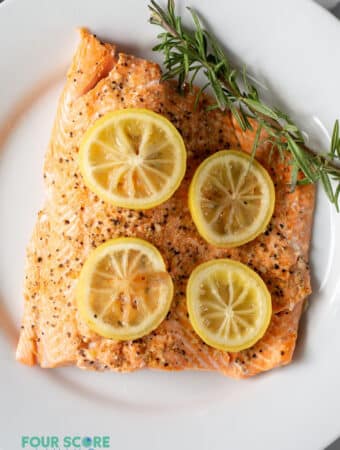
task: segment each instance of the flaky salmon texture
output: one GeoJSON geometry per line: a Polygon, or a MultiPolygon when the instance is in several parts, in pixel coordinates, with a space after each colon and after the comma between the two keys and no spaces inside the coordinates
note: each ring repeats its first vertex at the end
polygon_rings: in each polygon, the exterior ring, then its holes
{"type": "Polygon", "coordinates": [[[158,64],[118,52],[114,45],[102,43],[85,30],[81,30],[81,41],[68,73],[65,87],[60,100],[50,143],[45,160],[44,175],[47,197],[43,208],[38,214],[37,222],[27,252],[24,316],[16,356],[22,363],[49,368],[73,364],[83,369],[129,371],[145,368],[172,370],[197,369],[217,371],[236,378],[244,378],[291,362],[297,336],[298,326],[305,299],[311,293],[308,257],[315,194],[313,185],[300,186],[292,193],[289,186],[290,167],[275,151],[269,159],[269,148],[262,146],[257,153],[258,160],[267,168],[275,183],[276,201],[274,215],[266,232],[250,243],[234,249],[219,249],[205,242],[199,235],[190,216],[187,204],[188,187],[194,171],[206,157],[221,149],[238,148],[250,153],[254,137],[254,132],[243,132],[228,112],[207,111],[208,97],[202,96],[195,110],[195,91],[178,94],[175,82],[161,82],[161,72],[158,64]],[[77,159],[80,140],[87,128],[106,112],[128,107],[147,108],[165,116],[177,127],[184,139],[188,155],[186,176],[177,192],[166,203],[147,211],[135,211],[112,206],[102,201],[85,186],[80,173],[77,159]],[[159,249],[164,258],[175,285],[175,293],[171,309],[163,323],[152,333],[135,341],[119,342],[104,338],[93,332],[79,316],[75,298],[77,280],[83,264],[91,250],[109,239],[121,236],[135,236],[149,241],[159,249]],[[228,353],[209,347],[195,333],[188,319],[185,292],[188,276],[197,265],[211,259],[226,257],[241,261],[258,272],[265,282],[272,295],[273,313],[270,325],[264,337],[251,348],[237,353],[228,353]]]}

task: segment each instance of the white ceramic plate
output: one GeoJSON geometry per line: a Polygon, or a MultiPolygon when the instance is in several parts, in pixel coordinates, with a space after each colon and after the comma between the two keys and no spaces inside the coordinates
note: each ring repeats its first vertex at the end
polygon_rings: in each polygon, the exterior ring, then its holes
{"type": "MultiPolygon", "coordinates": [[[[293,365],[244,381],[235,381],[213,373],[163,373],[144,371],[126,375],[89,373],[73,368],[46,370],[24,367],[14,361],[14,347],[23,307],[21,292],[25,246],[29,238],[42,197],[42,163],[62,83],[62,76],[77,43],[76,26],[86,26],[103,38],[117,42],[123,49],[150,58],[157,29],[147,23],[147,1],[120,0],[59,0],[54,2],[43,0],[6,0],[0,6],[0,125],[7,128],[7,140],[2,142],[0,172],[0,255],[1,320],[0,373],[0,448],[10,450],[21,449],[21,435],[50,435],[111,436],[111,449],[196,449],[268,450],[321,449],[340,434],[340,310],[339,277],[340,257],[339,218],[329,206],[323,194],[319,191],[312,245],[313,293],[308,311],[304,315],[293,365]]],[[[311,138],[311,145],[327,144],[327,133],[339,112],[340,98],[339,78],[340,68],[339,49],[340,25],[332,16],[311,2],[294,0],[193,1],[190,2],[201,12],[209,26],[239,60],[245,62],[263,86],[263,92],[272,102],[290,112],[311,138]]],[[[179,2],[182,13],[185,2],[179,2]]]]}

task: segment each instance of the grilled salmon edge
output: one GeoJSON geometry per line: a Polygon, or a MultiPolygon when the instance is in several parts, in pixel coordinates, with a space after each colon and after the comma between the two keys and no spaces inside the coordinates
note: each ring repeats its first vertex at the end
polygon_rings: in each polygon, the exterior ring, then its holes
{"type": "MultiPolygon", "coordinates": [[[[105,78],[113,67],[116,60],[116,47],[108,43],[98,45],[99,41],[85,28],[79,28],[80,39],[80,43],[74,56],[66,78],[66,83],[60,98],[56,121],[58,120],[58,115],[62,114],[62,110],[61,105],[70,101],[78,98],[91,90],[101,79],[105,78]],[[74,82],[74,75],[77,74],[77,83],[74,82]],[[86,67],[81,63],[86,62],[86,67]]],[[[31,366],[35,365],[37,361],[36,336],[32,321],[27,319],[30,315],[35,316],[34,312],[30,311],[29,298],[24,294],[25,303],[24,308],[24,314],[22,323],[20,336],[16,352],[16,359],[22,363],[31,366]]],[[[38,224],[37,224],[30,241],[30,247],[38,234],[38,224]]],[[[56,129],[55,124],[51,136],[51,146],[56,129]]],[[[30,265],[30,261],[26,257],[26,268],[30,265]]],[[[28,246],[27,255],[31,251],[28,246]]]]}

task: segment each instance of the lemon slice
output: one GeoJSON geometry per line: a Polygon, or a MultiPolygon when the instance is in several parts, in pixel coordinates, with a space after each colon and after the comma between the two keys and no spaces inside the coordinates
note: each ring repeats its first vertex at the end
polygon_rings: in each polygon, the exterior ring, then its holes
{"type": "Polygon", "coordinates": [[[229,259],[216,259],[200,265],[192,272],[187,285],[187,302],[190,320],[193,327],[202,340],[211,346],[225,351],[236,352],[250,347],[263,336],[269,324],[272,310],[270,293],[262,279],[253,271],[243,264],[229,259]]]}
{"type": "Polygon", "coordinates": [[[184,176],[186,168],[186,152],[183,140],[176,128],[165,117],[145,109],[125,109],[109,113],[96,121],[94,125],[87,130],[81,142],[79,154],[80,168],[86,185],[102,199],[112,204],[133,209],[147,209],[158,205],[169,199],[174,192],[179,186],[184,176]]]}
{"type": "Polygon", "coordinates": [[[83,267],[80,275],[77,292],[78,308],[82,317],[94,331],[103,336],[117,340],[127,340],[136,339],[149,333],[153,330],[162,322],[169,310],[173,294],[173,284],[171,278],[167,272],[161,255],[155,247],[146,241],[135,238],[119,238],[108,241],[97,248],[90,254],[83,267]]]}
{"type": "Polygon", "coordinates": [[[252,240],[265,230],[273,214],[275,199],[275,192],[272,180],[268,173],[256,160],[252,161],[248,155],[239,151],[226,150],[218,152],[203,161],[195,173],[189,189],[189,206],[192,217],[201,236],[210,243],[220,247],[236,247],[252,240]]]}

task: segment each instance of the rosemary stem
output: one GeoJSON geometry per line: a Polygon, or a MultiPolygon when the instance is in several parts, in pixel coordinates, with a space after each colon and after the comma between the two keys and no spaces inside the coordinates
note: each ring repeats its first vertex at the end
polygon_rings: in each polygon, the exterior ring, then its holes
{"type": "MultiPolygon", "coordinates": [[[[274,119],[256,111],[251,106],[247,105],[246,106],[254,116],[254,119],[258,120],[262,119],[268,123],[271,127],[279,131],[284,131],[284,127],[280,123],[274,119]]],[[[332,162],[329,158],[316,152],[315,152],[303,144],[302,147],[310,156],[314,157],[318,157],[325,163],[340,175],[340,167],[332,162]]],[[[233,94],[238,102],[245,104],[244,99],[246,98],[238,96],[238,95],[227,80],[223,77],[219,77],[220,82],[233,94]]],[[[188,45],[188,43],[168,24],[162,20],[162,27],[168,31],[168,33],[175,37],[184,45],[188,45]]],[[[198,59],[204,68],[208,69],[209,67],[208,63],[202,59],[198,59]]],[[[193,51],[195,50],[193,46],[189,45],[193,51]]],[[[292,137],[294,137],[289,132],[288,134],[292,137]]]]}
{"type": "Polygon", "coordinates": [[[266,104],[260,97],[256,87],[251,83],[245,69],[242,73],[230,65],[228,58],[215,38],[201,26],[200,20],[195,12],[189,8],[195,27],[193,31],[186,29],[183,25],[180,17],[176,15],[174,0],[168,0],[167,8],[162,9],[155,0],[151,0],[149,7],[151,11],[150,22],[161,27],[165,32],[160,35],[161,43],[153,49],[164,52],[166,71],[163,75],[164,79],[177,77],[181,89],[187,81],[191,88],[197,74],[202,71],[207,80],[206,84],[197,92],[196,104],[203,91],[210,87],[216,99],[216,104],[208,107],[224,110],[228,108],[235,119],[243,130],[252,130],[252,120],[258,121],[258,138],[254,140],[253,157],[260,143],[269,142],[273,148],[277,148],[282,156],[288,152],[291,157],[292,172],[291,185],[293,190],[297,182],[297,175],[299,171],[305,176],[298,182],[307,183],[316,183],[319,179],[330,201],[339,209],[340,191],[340,125],[338,119],[335,123],[329,152],[320,154],[306,147],[302,133],[296,125],[287,114],[266,104]],[[267,134],[263,140],[259,139],[261,129],[267,134]],[[239,85],[242,78],[243,86],[239,85]],[[332,184],[332,179],[336,184],[332,184]]]}

